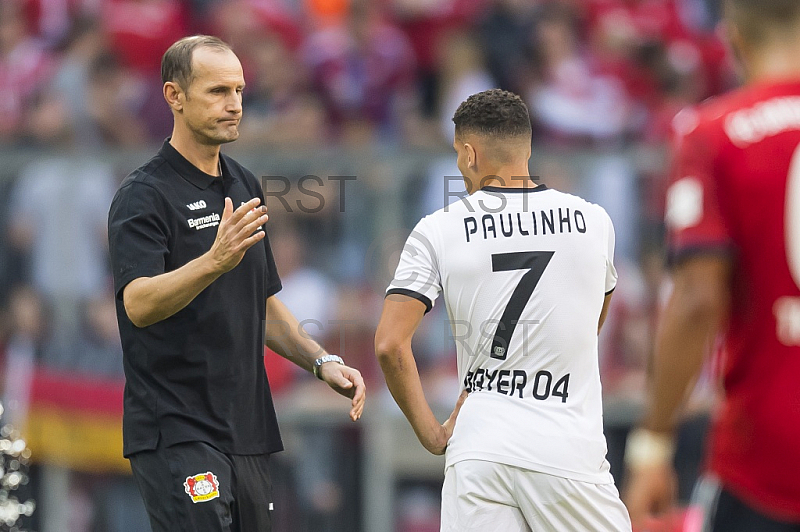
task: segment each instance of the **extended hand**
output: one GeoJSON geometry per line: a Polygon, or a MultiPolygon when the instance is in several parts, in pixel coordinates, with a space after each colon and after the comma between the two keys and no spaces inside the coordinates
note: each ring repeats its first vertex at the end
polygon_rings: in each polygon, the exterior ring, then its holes
{"type": "Polygon", "coordinates": [[[435,455],[442,455],[445,451],[453,432],[459,412],[468,395],[467,391],[463,390],[458,398],[454,409],[449,418],[440,426],[436,429],[434,433],[426,436],[420,435],[420,440],[424,447],[430,452],[435,455]]]}
{"type": "Polygon", "coordinates": [[[352,399],[350,413],[350,417],[353,421],[357,421],[362,415],[365,403],[366,395],[366,387],[362,376],[359,371],[351,367],[334,362],[328,362],[321,365],[320,369],[320,375],[325,382],[334,390],[338,393],[344,396],[352,399]]]}
{"type": "Polygon", "coordinates": [[[225,205],[215,240],[209,252],[210,256],[217,268],[223,273],[229,271],[239,264],[248,249],[264,238],[265,234],[260,228],[268,219],[265,206],[258,207],[261,202],[259,198],[254,198],[234,210],[231,198],[225,198],[225,205]]]}
{"type": "Polygon", "coordinates": [[[634,531],[644,526],[652,516],[658,516],[665,515],[672,509],[675,497],[676,485],[676,475],[671,465],[664,464],[660,465],[644,466],[628,469],[625,492],[623,499],[629,511],[634,531]]]}

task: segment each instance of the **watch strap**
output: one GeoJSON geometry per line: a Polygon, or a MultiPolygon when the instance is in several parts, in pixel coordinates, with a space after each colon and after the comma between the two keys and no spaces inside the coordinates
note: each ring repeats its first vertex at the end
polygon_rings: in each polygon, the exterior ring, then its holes
{"type": "Polygon", "coordinates": [[[344,365],[344,361],[340,356],[333,354],[326,354],[316,359],[313,364],[312,369],[314,374],[318,379],[322,380],[320,369],[322,365],[328,362],[336,362],[340,364],[344,365]]]}

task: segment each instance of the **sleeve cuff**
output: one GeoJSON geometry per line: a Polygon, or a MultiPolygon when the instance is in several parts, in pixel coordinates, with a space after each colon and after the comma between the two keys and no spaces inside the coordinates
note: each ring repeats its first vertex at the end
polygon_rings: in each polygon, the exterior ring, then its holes
{"type": "Polygon", "coordinates": [[[433,305],[431,299],[424,295],[420,293],[411,290],[399,288],[390,289],[386,292],[386,296],[396,294],[405,296],[413,298],[425,304],[426,308],[426,314],[432,309],[433,305]]]}
{"type": "Polygon", "coordinates": [[[276,294],[282,290],[282,285],[281,281],[276,283],[272,284],[267,288],[267,298],[268,298],[276,294]]]}
{"type": "Polygon", "coordinates": [[[154,266],[149,268],[147,267],[141,266],[133,270],[127,272],[115,281],[115,294],[118,299],[122,301],[122,295],[125,287],[134,280],[143,277],[153,277],[165,273],[163,269],[154,266]]]}

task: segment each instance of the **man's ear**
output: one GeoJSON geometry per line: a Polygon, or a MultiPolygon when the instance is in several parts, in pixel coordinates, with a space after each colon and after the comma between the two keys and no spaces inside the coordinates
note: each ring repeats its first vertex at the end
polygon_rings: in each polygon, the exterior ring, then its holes
{"type": "Polygon", "coordinates": [[[171,109],[175,112],[181,112],[185,101],[185,93],[178,83],[172,82],[166,82],[163,87],[163,93],[164,97],[171,109]]]}
{"type": "Polygon", "coordinates": [[[475,168],[477,165],[477,153],[474,146],[470,143],[465,143],[464,145],[466,152],[466,160],[468,168],[475,168]]]}

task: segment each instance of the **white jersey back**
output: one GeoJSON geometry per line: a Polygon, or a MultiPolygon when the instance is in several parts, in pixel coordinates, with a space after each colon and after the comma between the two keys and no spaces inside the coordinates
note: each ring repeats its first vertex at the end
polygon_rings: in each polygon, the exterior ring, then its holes
{"type": "Polygon", "coordinates": [[[447,465],[466,459],[489,460],[596,484],[613,482],[606,459],[606,444],[602,429],[602,409],[597,347],[597,327],[605,295],[615,288],[617,275],[613,265],[614,231],[610,218],[600,206],[541,185],[534,189],[511,189],[487,187],[422,219],[409,237],[387,294],[398,293],[418,298],[430,307],[442,291],[457,349],[459,377],[464,387],[471,391],[461,411],[446,453],[447,465]]]}

